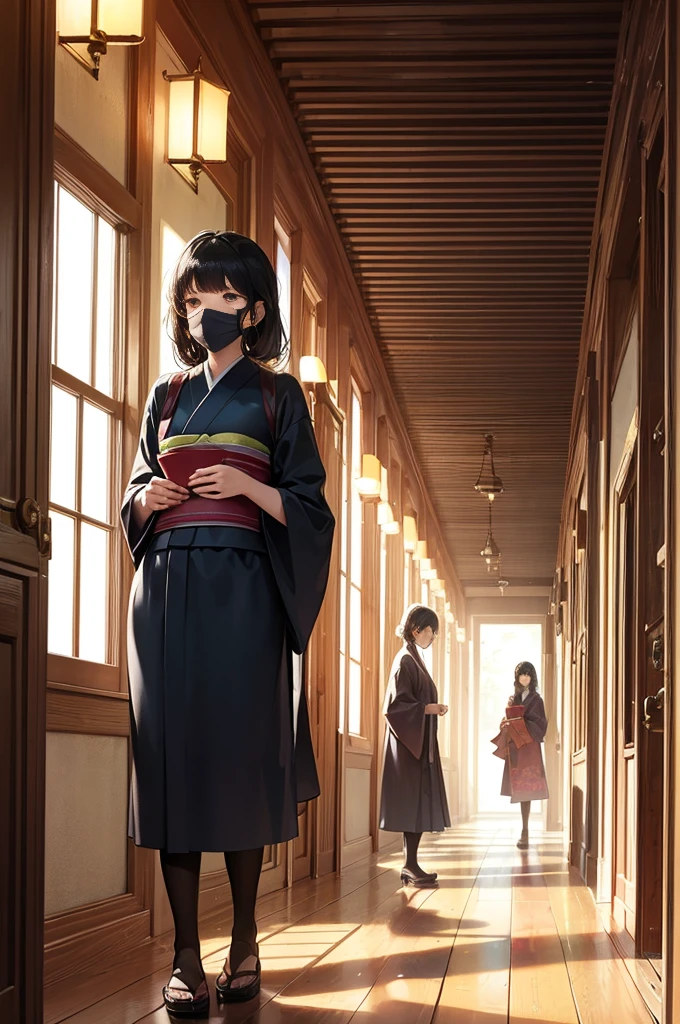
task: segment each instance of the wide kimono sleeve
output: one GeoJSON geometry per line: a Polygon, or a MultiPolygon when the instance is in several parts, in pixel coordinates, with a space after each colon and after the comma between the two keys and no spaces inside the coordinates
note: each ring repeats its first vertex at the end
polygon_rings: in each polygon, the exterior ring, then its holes
{"type": "Polygon", "coordinates": [[[280,374],[275,377],[276,399],[276,434],[272,459],[272,485],[280,491],[287,524],[282,524],[266,513],[262,513],[263,529],[274,574],[286,613],[292,647],[296,653],[304,653],[326,592],[335,522],[324,495],[325,473],[303,392],[297,380],[288,374],[280,374]]]}
{"type": "Polygon", "coordinates": [[[548,724],[543,699],[536,693],[527,703],[524,718],[524,722],[532,740],[539,743],[543,742],[547,729],[548,724]]]}
{"type": "Polygon", "coordinates": [[[159,448],[158,443],[158,431],[162,409],[165,401],[170,375],[159,379],[154,386],[147,401],[142,422],[139,445],[123,500],[121,511],[121,520],[128,545],[136,567],[139,566],[153,534],[153,529],[157,514],[153,513],[141,528],[136,522],[133,513],[133,505],[135,498],[154,476],[163,477],[163,472],[158,461],[159,448]]]}
{"type": "Polygon", "coordinates": [[[417,668],[411,655],[405,653],[397,665],[388,689],[388,701],[385,711],[385,716],[391,730],[397,738],[415,758],[419,759],[422,755],[426,723],[425,704],[416,694],[418,678],[417,668]]]}

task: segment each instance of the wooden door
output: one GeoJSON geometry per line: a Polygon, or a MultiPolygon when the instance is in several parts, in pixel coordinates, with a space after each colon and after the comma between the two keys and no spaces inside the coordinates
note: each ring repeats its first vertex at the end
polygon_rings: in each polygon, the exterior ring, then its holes
{"type": "Polygon", "coordinates": [[[638,871],[636,951],[638,956],[659,958],[662,949],[664,808],[664,715],[662,706],[656,713],[654,697],[662,691],[664,678],[665,536],[665,431],[664,416],[665,394],[665,358],[663,270],[665,245],[664,237],[663,134],[660,130],[645,160],[643,170],[643,211],[640,279],[642,296],[640,372],[640,428],[638,452],[640,538],[638,590],[639,609],[638,704],[639,761],[638,770],[639,819],[637,841],[638,871]],[[645,711],[652,711],[651,718],[643,717],[645,711]]]}
{"type": "Polygon", "coordinates": [[[629,451],[624,459],[615,491],[614,556],[615,613],[613,619],[615,630],[614,644],[616,774],[614,843],[614,889],[613,910],[615,919],[634,941],[636,932],[637,818],[638,719],[637,676],[637,461],[635,451],[629,451]]]}
{"type": "Polygon", "coordinates": [[[36,1024],[42,1019],[43,866],[46,615],[45,580],[50,528],[42,510],[46,509],[51,295],[48,267],[51,249],[54,9],[51,0],[7,0],[3,5],[3,30],[0,39],[0,90],[6,99],[2,126],[11,145],[0,164],[0,348],[3,370],[0,379],[0,673],[0,1020],[36,1024]]]}

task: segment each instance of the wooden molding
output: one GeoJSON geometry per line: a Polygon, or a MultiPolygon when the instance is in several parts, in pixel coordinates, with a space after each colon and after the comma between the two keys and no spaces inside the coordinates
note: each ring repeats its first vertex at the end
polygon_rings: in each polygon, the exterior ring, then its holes
{"type": "Polygon", "coordinates": [[[55,130],[54,145],[55,176],[61,184],[116,227],[123,230],[139,229],[142,218],[142,207],[135,197],[77,143],[58,126],[55,130]]]}
{"type": "MultiPolygon", "coordinates": [[[[109,961],[130,948],[139,948],[150,941],[150,910],[130,909],[130,913],[124,913],[123,903],[117,908],[118,914],[115,918],[110,915],[107,902],[102,906],[100,923],[93,923],[90,927],[79,929],[77,920],[64,914],[64,925],[68,924],[69,930],[64,938],[47,943],[45,949],[45,986],[79,974],[100,974],[102,961],[109,961]],[[122,909],[124,916],[119,916],[122,909]]],[[[83,921],[87,921],[87,911],[92,910],[91,920],[97,922],[97,908],[93,907],[74,912],[83,914],[83,921]]]]}
{"type": "Polygon", "coordinates": [[[47,731],[128,737],[130,730],[128,702],[105,695],[94,695],[47,687],[47,731]]]}
{"type": "Polygon", "coordinates": [[[120,675],[120,670],[118,666],[90,662],[76,658],[71,658],[53,654],[49,654],[47,660],[47,674],[49,683],[70,684],[75,687],[83,687],[86,691],[99,690],[119,693],[120,675]]]}

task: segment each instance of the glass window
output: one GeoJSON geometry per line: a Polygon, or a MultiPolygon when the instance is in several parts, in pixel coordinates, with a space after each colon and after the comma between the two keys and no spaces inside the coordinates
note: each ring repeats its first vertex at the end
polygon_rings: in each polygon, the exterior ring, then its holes
{"type": "Polygon", "coordinates": [[[118,460],[122,423],[118,367],[121,360],[120,319],[121,290],[120,277],[122,236],[119,231],[57,183],[55,210],[54,318],[50,455],[50,506],[53,555],[49,572],[48,645],[49,653],[109,664],[113,659],[111,609],[120,607],[117,575],[109,570],[118,549],[119,533],[113,511],[119,500],[118,460]]]}
{"type": "Polygon", "coordinates": [[[361,440],[362,426],[360,397],[354,384],[352,390],[351,421],[351,497],[349,547],[349,675],[348,702],[348,732],[360,735],[362,728],[362,584],[363,505],[355,483],[361,472],[361,440]]]}

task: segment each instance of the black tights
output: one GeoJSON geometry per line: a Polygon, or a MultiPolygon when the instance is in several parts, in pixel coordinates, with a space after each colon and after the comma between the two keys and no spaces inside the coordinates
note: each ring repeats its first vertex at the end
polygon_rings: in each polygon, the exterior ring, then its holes
{"type": "MultiPolygon", "coordinates": [[[[180,969],[180,977],[192,990],[196,989],[203,977],[200,959],[200,943],[198,931],[198,907],[201,852],[172,853],[162,850],[160,854],[161,867],[172,912],[175,930],[175,954],[174,967],[180,969]]],[[[245,943],[254,948],[257,932],[255,917],[255,906],[263,856],[263,847],[252,850],[225,852],[224,856],[232,890],[233,913],[232,944],[245,943]]],[[[238,959],[233,971],[244,958],[242,949],[237,952],[238,959]]]]}
{"type": "Polygon", "coordinates": [[[419,867],[417,857],[419,844],[422,837],[422,832],[404,832],[404,867],[416,874],[423,873],[421,868],[419,867]]]}

